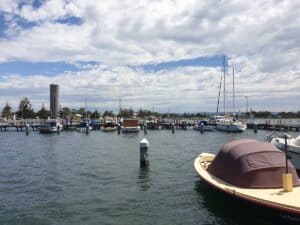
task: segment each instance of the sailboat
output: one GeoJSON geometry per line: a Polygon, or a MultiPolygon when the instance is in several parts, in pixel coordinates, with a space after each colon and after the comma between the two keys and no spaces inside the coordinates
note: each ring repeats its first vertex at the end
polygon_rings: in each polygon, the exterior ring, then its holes
{"type": "Polygon", "coordinates": [[[216,124],[216,126],[217,130],[221,131],[230,132],[244,132],[247,128],[247,124],[240,121],[239,121],[234,118],[235,114],[235,98],[234,79],[234,66],[233,69],[233,118],[231,118],[225,117],[225,75],[225,55],[224,58],[223,67],[224,85],[224,89],[223,93],[224,101],[223,99],[224,109],[224,118],[220,119],[216,124]]]}

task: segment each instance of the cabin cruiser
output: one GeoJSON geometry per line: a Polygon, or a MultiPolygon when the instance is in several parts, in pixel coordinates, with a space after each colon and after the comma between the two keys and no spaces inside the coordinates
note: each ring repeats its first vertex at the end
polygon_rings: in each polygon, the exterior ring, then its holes
{"type": "MultiPolygon", "coordinates": [[[[290,136],[287,136],[287,153],[289,156],[293,164],[297,170],[300,170],[300,136],[294,138],[290,136]]],[[[274,137],[271,141],[271,143],[277,147],[279,149],[284,151],[285,149],[285,137],[283,136],[279,136],[281,137],[274,137]]]]}
{"type": "Polygon", "coordinates": [[[86,132],[88,129],[88,131],[92,130],[91,121],[88,119],[83,119],[79,126],[80,127],[77,127],[76,131],[81,132],[86,132]]]}
{"type": "Polygon", "coordinates": [[[39,131],[41,133],[56,133],[61,131],[63,127],[59,120],[60,119],[48,119],[40,126],[39,131]]]}
{"type": "Polygon", "coordinates": [[[196,125],[195,125],[193,129],[199,131],[201,131],[201,127],[203,126],[203,131],[213,131],[215,130],[215,126],[209,125],[208,126],[208,122],[205,120],[204,120],[200,122],[196,125]]]}
{"type": "Polygon", "coordinates": [[[130,133],[134,132],[135,133],[140,131],[139,122],[139,120],[137,119],[124,119],[123,121],[122,128],[121,128],[123,133],[130,133]]]}
{"type": "Polygon", "coordinates": [[[218,121],[216,125],[216,129],[220,131],[231,132],[244,132],[247,128],[247,124],[240,121],[234,119],[224,118],[223,119],[218,121]]]}
{"type": "Polygon", "coordinates": [[[114,121],[110,120],[106,120],[102,128],[100,129],[104,132],[113,132],[117,130],[117,125],[114,121]]]}
{"type": "Polygon", "coordinates": [[[224,144],[216,155],[203,152],[194,160],[194,167],[201,180],[217,190],[231,197],[251,204],[261,210],[266,209],[273,212],[281,218],[288,218],[300,222],[300,203],[299,199],[300,193],[300,182],[295,168],[287,158],[284,153],[271,144],[250,139],[244,139],[240,140],[235,140],[224,144]]]}

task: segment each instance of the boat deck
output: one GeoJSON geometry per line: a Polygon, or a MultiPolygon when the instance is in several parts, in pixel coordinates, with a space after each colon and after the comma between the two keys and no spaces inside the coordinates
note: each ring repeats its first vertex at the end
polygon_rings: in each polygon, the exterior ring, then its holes
{"type": "Polygon", "coordinates": [[[208,173],[206,169],[214,157],[214,154],[203,153],[195,159],[194,164],[195,169],[201,178],[203,179],[211,185],[220,190],[227,193],[243,199],[249,200],[255,203],[268,206],[274,208],[282,209],[295,213],[300,214],[300,200],[299,202],[300,194],[300,187],[294,187],[292,192],[287,192],[282,189],[284,188],[266,189],[254,189],[240,188],[232,185],[208,173]]]}

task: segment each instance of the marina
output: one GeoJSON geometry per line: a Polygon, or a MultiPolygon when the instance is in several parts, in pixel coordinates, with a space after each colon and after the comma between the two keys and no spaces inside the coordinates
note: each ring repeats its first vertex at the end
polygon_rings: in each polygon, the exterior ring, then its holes
{"type": "MultiPolygon", "coordinates": [[[[1,195],[0,224],[68,224],[78,223],[93,224],[156,224],[158,220],[160,224],[247,224],[270,225],[272,221],[267,214],[262,214],[258,217],[254,217],[248,212],[261,213],[231,200],[221,201],[226,197],[216,195],[200,181],[193,168],[193,159],[202,152],[216,153],[220,146],[231,140],[246,138],[261,140],[271,132],[262,130],[255,134],[251,129],[242,133],[210,132],[199,133],[191,129],[185,130],[180,129],[173,133],[169,130],[148,130],[147,135],[142,132],[116,135],[116,133],[94,131],[87,135],[76,132],[63,132],[59,135],[41,135],[37,132],[31,132],[29,136],[25,136],[23,132],[1,132],[0,171],[0,189],[1,195]],[[150,165],[145,168],[140,168],[140,162],[139,143],[145,137],[150,143],[148,159],[150,165]]],[[[294,137],[297,133],[290,132],[294,137]]]]}

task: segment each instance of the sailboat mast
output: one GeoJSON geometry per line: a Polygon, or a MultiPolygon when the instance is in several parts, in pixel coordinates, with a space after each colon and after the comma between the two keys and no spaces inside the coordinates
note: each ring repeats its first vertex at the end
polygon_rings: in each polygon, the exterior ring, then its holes
{"type": "Polygon", "coordinates": [[[235,116],[235,86],[234,85],[235,85],[234,81],[235,83],[234,76],[234,65],[232,68],[233,70],[233,116],[235,116]]]}
{"type": "Polygon", "coordinates": [[[86,119],[87,117],[87,97],[85,97],[85,107],[86,119]]]}
{"type": "Polygon", "coordinates": [[[121,114],[121,82],[119,85],[119,114],[121,114]]]}
{"type": "Polygon", "coordinates": [[[220,82],[218,95],[217,108],[216,115],[218,115],[219,111],[219,105],[221,93],[222,78],[222,72],[221,70],[220,82]]]}
{"type": "Polygon", "coordinates": [[[226,113],[225,105],[226,107],[225,100],[225,56],[224,54],[223,63],[223,74],[224,78],[223,82],[224,80],[223,91],[223,97],[224,111],[224,117],[226,113]]]}

